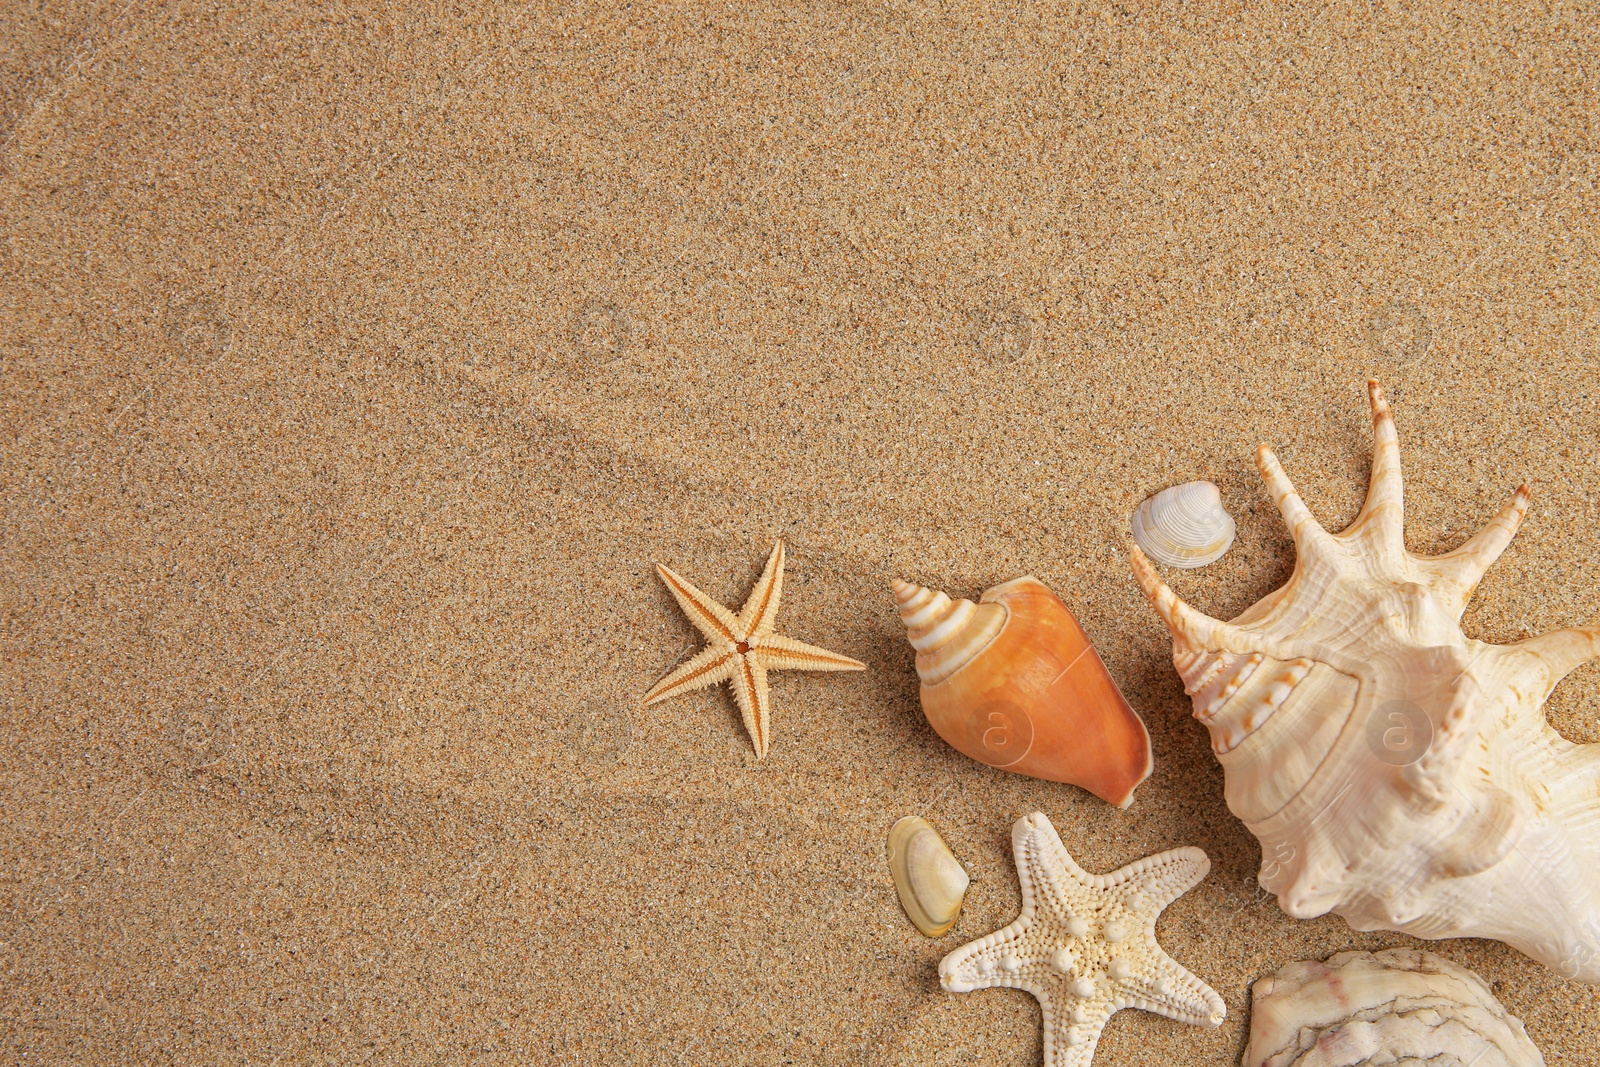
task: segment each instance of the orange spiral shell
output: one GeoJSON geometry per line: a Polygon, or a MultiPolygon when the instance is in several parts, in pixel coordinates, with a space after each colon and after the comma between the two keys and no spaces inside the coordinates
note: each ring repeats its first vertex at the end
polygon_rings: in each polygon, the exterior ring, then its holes
{"type": "Polygon", "coordinates": [[[1079,786],[1120,807],[1130,806],[1134,789],[1152,770],[1149,737],[1142,721],[1125,700],[1080,625],[1059,598],[1041,582],[1029,575],[986,590],[976,605],[907,582],[893,584],[922,679],[921,704],[929,723],[946,742],[967,756],[999,769],[1079,786]]]}

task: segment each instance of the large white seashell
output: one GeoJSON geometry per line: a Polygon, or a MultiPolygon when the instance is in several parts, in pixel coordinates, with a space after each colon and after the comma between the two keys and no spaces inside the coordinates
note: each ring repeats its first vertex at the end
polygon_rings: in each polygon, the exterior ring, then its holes
{"type": "Polygon", "coordinates": [[[922,817],[908,816],[897,821],[891,829],[888,840],[888,863],[902,905],[908,917],[921,932],[930,937],[942,936],[953,926],[959,914],[969,882],[969,877],[934,828],[922,817]]]}
{"type": "Polygon", "coordinates": [[[1344,952],[1324,962],[1296,962],[1254,983],[1250,1038],[1240,1067],[1542,1067],[1546,1061],[1527,1036],[1522,1023],[1503,1008],[1479,976],[1432,953],[1413,949],[1395,949],[1377,953],[1344,952]]]}
{"type": "Polygon", "coordinates": [[[1393,419],[1376,381],[1369,384],[1375,431],[1373,470],[1366,503],[1348,530],[1332,535],[1316,522],[1267,446],[1258,450],[1258,465],[1296,541],[1297,561],[1290,580],[1228,624],[1202,614],[1178,599],[1136,547],[1130,551],[1136,576],[1173,635],[1173,659],[1224,768],[1228,806],[1260,840],[1264,854],[1258,880],[1291,916],[1309,918],[1335,911],[1357,930],[1393,930],[1428,939],[1470,936],[1503,940],[1569,977],[1600,983],[1600,744],[1570,744],[1547,725],[1541,705],[1560,678],[1600,652],[1600,628],[1560,630],[1505,647],[1465,638],[1458,623],[1477,581],[1511,541],[1529,503],[1524,486],[1484,530],[1450,553],[1434,558],[1415,557],[1405,550],[1399,451],[1393,419]]]}
{"type": "Polygon", "coordinates": [[[1131,534],[1144,553],[1165,565],[1183,569],[1199,568],[1215,561],[1228,551],[1235,537],[1236,523],[1223,507],[1218,487],[1208,481],[1192,481],[1163,490],[1144,500],[1130,517],[1131,534]]]}

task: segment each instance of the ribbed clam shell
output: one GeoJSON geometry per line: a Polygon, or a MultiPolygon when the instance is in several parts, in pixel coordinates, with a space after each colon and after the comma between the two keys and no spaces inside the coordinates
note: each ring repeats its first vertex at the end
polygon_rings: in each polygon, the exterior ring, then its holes
{"type": "Polygon", "coordinates": [[[1130,520],[1132,535],[1142,550],[1162,564],[1182,569],[1198,568],[1213,562],[1227,552],[1235,537],[1235,522],[1222,506],[1220,492],[1214,484],[1207,481],[1193,481],[1163,490],[1146,499],[1135,510],[1130,520]]]}
{"type": "Polygon", "coordinates": [[[888,864],[904,911],[913,924],[927,937],[940,937],[953,926],[959,914],[970,879],[935,829],[922,817],[908,816],[897,821],[891,829],[888,839],[888,864]]]}
{"type": "Polygon", "coordinates": [[[1545,1061],[1520,1022],[1499,1003],[1479,976],[1434,954],[1414,949],[1395,949],[1377,953],[1345,952],[1324,962],[1296,962],[1254,983],[1250,1040],[1240,1067],[1543,1067],[1545,1061]]]}

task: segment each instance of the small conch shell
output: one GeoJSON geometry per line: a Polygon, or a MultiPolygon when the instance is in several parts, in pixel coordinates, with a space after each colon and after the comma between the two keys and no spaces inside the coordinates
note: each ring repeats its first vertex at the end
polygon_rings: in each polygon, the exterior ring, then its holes
{"type": "Polygon", "coordinates": [[[1081,627],[1063,603],[1041,582],[1029,575],[988,589],[977,604],[906,582],[892,583],[902,618],[915,649],[923,712],[937,733],[956,750],[989,766],[1038,778],[1078,785],[1120,807],[1131,805],[1133,789],[1151,773],[1149,737],[1142,721],[1126,702],[1081,627]]]}
{"type": "Polygon", "coordinates": [[[1165,565],[1182,569],[1198,568],[1219,559],[1233,545],[1236,523],[1223,507],[1219,489],[1210,481],[1192,481],[1163,490],[1144,500],[1133,512],[1130,523],[1133,538],[1146,555],[1165,565]]]}
{"type": "Polygon", "coordinates": [[[908,918],[927,937],[938,937],[948,932],[957,920],[970,879],[935,829],[923,817],[909,816],[896,821],[888,836],[888,862],[901,904],[908,918]]]}
{"type": "Polygon", "coordinates": [[[1518,1019],[1508,1013],[1479,976],[1434,954],[1414,949],[1394,949],[1377,953],[1344,952],[1324,962],[1296,962],[1254,983],[1250,1039],[1240,1067],[1368,1067],[1372,1065],[1424,1064],[1442,1067],[1544,1067],[1545,1062],[1518,1019]]]}

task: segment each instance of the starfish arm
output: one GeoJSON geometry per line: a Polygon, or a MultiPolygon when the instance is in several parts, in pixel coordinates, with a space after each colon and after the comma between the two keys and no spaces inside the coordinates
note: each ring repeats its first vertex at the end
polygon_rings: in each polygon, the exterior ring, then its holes
{"type": "Polygon", "coordinates": [[[942,959],[938,969],[942,987],[951,992],[966,992],[982,988],[1001,987],[1025,989],[1045,1001],[1045,986],[1021,971],[1022,957],[1014,955],[1021,950],[1020,941],[1034,925],[1034,920],[1024,915],[1007,926],[984,937],[953,950],[942,959]],[[1008,964],[1007,957],[1014,957],[1020,964],[1014,971],[1008,964]]]}
{"type": "Polygon", "coordinates": [[[1043,1062],[1046,1067],[1089,1067],[1105,1027],[1116,1009],[1103,998],[1084,1001],[1073,999],[1073,1009],[1065,1010],[1047,1003],[1040,997],[1044,1010],[1044,1049],[1043,1062]]]}
{"type": "Polygon", "coordinates": [[[779,539],[771,553],[760,578],[742,608],[737,621],[741,632],[749,636],[752,641],[770,634],[773,630],[781,596],[786,553],[783,543],[779,539]]]}
{"type": "Polygon", "coordinates": [[[724,645],[709,647],[690,660],[682,664],[656,683],[641,700],[645,706],[685,693],[710,686],[727,679],[732,675],[737,657],[724,645]]]}
{"type": "Polygon", "coordinates": [[[1132,1006],[1189,1024],[1213,1027],[1220,1026],[1226,1015],[1226,1006],[1220,995],[1191,971],[1176,962],[1151,939],[1151,958],[1155,966],[1151,979],[1137,982],[1124,999],[1132,1006]]]}
{"type": "Polygon", "coordinates": [[[657,564],[657,572],[674,596],[693,625],[710,640],[735,643],[741,640],[742,631],[734,615],[700,590],[667,567],[657,564]]]}
{"type": "Polygon", "coordinates": [[[1118,885],[1120,894],[1135,912],[1149,915],[1152,923],[1157,915],[1170,904],[1204,879],[1209,872],[1210,862],[1204,851],[1194,846],[1185,846],[1140,859],[1103,877],[1111,884],[1118,885]]]}
{"type": "Polygon", "coordinates": [[[1021,891],[1024,915],[1031,914],[1034,909],[1042,908],[1064,922],[1073,912],[1070,901],[1082,891],[1074,892],[1074,885],[1100,887],[1106,876],[1093,875],[1083,870],[1071,856],[1050,820],[1042,812],[1034,812],[1019,819],[1012,827],[1013,849],[1021,891]]]}
{"type": "Polygon", "coordinates": [[[765,759],[769,745],[770,713],[769,691],[765,667],[752,656],[735,654],[732,658],[732,688],[746,728],[751,739],[758,759],[765,759]]]}
{"type": "Polygon", "coordinates": [[[845,656],[778,634],[769,634],[751,642],[757,656],[768,669],[806,670],[811,671],[856,671],[865,669],[865,664],[845,656]]]}

